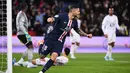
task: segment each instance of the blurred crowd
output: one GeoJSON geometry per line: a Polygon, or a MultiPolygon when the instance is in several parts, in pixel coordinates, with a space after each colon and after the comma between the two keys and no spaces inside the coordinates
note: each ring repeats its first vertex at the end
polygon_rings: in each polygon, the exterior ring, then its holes
{"type": "Polygon", "coordinates": [[[114,7],[114,14],[118,16],[119,21],[119,25],[124,29],[124,32],[121,33],[117,31],[117,35],[124,36],[128,36],[129,34],[130,27],[128,13],[128,4],[129,6],[128,0],[11,0],[13,1],[12,4],[13,5],[12,9],[13,23],[12,21],[13,29],[13,35],[16,35],[16,16],[20,9],[20,3],[25,2],[28,4],[28,9],[27,14],[26,12],[29,22],[29,33],[33,36],[40,36],[44,35],[46,28],[46,26],[50,24],[51,23],[47,23],[47,18],[56,15],[56,14],[66,12],[67,9],[66,8],[71,4],[75,4],[79,5],[80,9],[81,9],[81,13],[80,20],[82,21],[81,25],[81,29],[85,32],[87,33],[91,33],[95,36],[102,36],[103,34],[101,29],[102,21],[104,17],[104,16],[108,14],[108,9],[110,6],[114,7]]]}

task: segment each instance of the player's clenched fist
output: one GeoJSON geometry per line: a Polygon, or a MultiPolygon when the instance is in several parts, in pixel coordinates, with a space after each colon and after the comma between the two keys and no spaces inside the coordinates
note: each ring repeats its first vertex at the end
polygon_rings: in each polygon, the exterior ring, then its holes
{"type": "Polygon", "coordinates": [[[88,39],[89,38],[92,38],[92,34],[87,34],[88,39]]]}

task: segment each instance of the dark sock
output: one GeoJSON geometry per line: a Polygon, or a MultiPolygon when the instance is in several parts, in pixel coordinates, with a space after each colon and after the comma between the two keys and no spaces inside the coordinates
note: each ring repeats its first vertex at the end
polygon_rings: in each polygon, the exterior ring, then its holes
{"type": "Polygon", "coordinates": [[[53,65],[54,61],[50,59],[45,65],[43,69],[42,70],[43,73],[47,71],[45,70],[47,70],[53,65]]]}

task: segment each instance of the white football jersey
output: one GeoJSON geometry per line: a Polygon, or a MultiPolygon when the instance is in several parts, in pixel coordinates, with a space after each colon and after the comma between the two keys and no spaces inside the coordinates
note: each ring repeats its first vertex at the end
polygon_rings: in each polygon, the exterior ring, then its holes
{"type": "MultiPolygon", "coordinates": [[[[50,58],[46,57],[42,60],[43,59],[39,59],[41,58],[36,59],[36,65],[44,65],[48,62],[50,58]]],[[[63,56],[60,56],[56,58],[56,62],[66,64],[68,62],[68,58],[67,58],[63,56]]]]}
{"type": "Polygon", "coordinates": [[[50,58],[45,57],[43,60],[39,58],[37,59],[36,60],[36,65],[44,65],[48,62],[46,61],[49,61],[50,58]]]}
{"type": "Polygon", "coordinates": [[[16,20],[17,34],[18,35],[24,34],[24,32],[28,32],[28,24],[29,26],[28,20],[26,15],[23,11],[19,11],[19,13],[17,15],[16,20]]]}
{"type": "Polygon", "coordinates": [[[106,16],[105,16],[104,20],[103,18],[102,27],[103,33],[106,34],[110,31],[111,33],[111,31],[115,32],[117,27],[117,29],[121,29],[120,28],[118,24],[118,19],[116,15],[111,15],[113,16],[108,15],[106,16]]]}
{"type": "Polygon", "coordinates": [[[68,63],[69,59],[68,58],[63,56],[60,56],[56,58],[56,62],[59,62],[64,64],[68,63]]]}

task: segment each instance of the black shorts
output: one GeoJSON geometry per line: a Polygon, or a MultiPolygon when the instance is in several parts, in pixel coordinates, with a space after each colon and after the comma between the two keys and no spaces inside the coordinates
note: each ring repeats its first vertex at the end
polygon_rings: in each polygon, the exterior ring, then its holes
{"type": "Polygon", "coordinates": [[[64,44],[59,41],[46,40],[45,42],[44,40],[44,43],[42,47],[39,47],[39,53],[42,58],[42,56],[46,57],[49,53],[50,55],[54,52],[56,52],[58,55],[59,57],[62,51],[63,45],[64,44]]]}
{"type": "Polygon", "coordinates": [[[25,35],[19,35],[17,36],[20,41],[25,45],[28,47],[31,45],[33,45],[32,42],[33,41],[27,41],[27,39],[25,35]]]}

